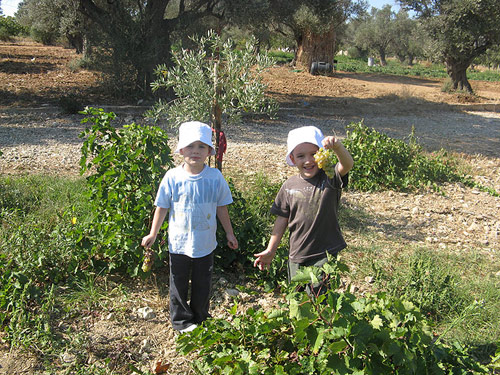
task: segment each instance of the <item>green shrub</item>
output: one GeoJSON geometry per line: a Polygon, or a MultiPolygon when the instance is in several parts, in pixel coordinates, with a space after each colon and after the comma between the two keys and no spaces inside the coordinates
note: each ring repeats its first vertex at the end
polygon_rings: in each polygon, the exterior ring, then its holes
{"type": "MultiPolygon", "coordinates": [[[[85,139],[82,149],[81,173],[91,172],[87,179],[89,190],[89,197],[95,219],[90,229],[93,255],[96,260],[104,261],[110,270],[119,269],[135,276],[142,272],[140,265],[143,258],[143,249],[140,245],[142,237],[148,233],[151,225],[153,204],[159,184],[165,172],[165,167],[172,168],[171,152],[167,142],[169,136],[158,127],[150,127],[133,124],[117,129],[110,124],[115,117],[114,113],[106,113],[101,109],[88,108],[82,113],[88,116],[82,122],[91,124],[80,136],[85,139]]],[[[161,259],[164,252],[161,245],[164,243],[161,232],[156,245],[161,259]]]]}
{"type": "Polygon", "coordinates": [[[344,143],[354,158],[355,164],[350,176],[352,187],[359,190],[369,191],[386,189],[401,190],[408,190],[417,189],[424,186],[431,186],[437,183],[448,181],[452,182],[461,180],[460,176],[454,170],[447,160],[441,160],[440,158],[430,159],[424,156],[420,147],[415,141],[412,133],[408,143],[398,139],[391,138],[366,126],[361,122],[350,124],[347,128],[347,136],[344,143]]]}
{"type": "MultiPolygon", "coordinates": [[[[265,243],[269,235],[270,215],[260,215],[256,214],[257,206],[251,203],[259,193],[255,191],[245,194],[237,189],[231,179],[228,182],[231,189],[233,199],[233,203],[228,206],[229,213],[234,231],[239,244],[239,250],[230,249],[226,244],[225,233],[221,226],[218,224],[217,237],[217,241],[219,245],[216,254],[217,262],[219,266],[226,268],[236,262],[245,267],[249,266],[255,252],[266,246],[265,243]]],[[[270,207],[268,200],[264,205],[270,207]]]]}
{"type": "Polygon", "coordinates": [[[14,17],[8,16],[6,17],[0,16],[0,40],[7,41],[14,37],[19,35],[25,32],[25,29],[18,23],[16,21],[14,17]]]}
{"type": "MultiPolygon", "coordinates": [[[[416,142],[413,130],[407,141],[395,139],[366,126],[361,122],[347,125],[347,134],[343,143],[354,159],[354,166],[350,173],[350,181],[349,186],[354,189],[362,191],[392,190],[399,191],[414,191],[420,188],[432,188],[439,191],[439,185],[446,182],[460,182],[470,187],[476,187],[498,197],[498,192],[475,183],[471,178],[459,172],[456,161],[448,155],[446,151],[442,150],[429,156],[424,153],[421,146],[416,142]]],[[[338,160],[332,150],[328,150],[330,163],[334,163],[338,160]]]]}
{"type": "Polygon", "coordinates": [[[342,264],[326,264],[321,270],[329,275],[329,290],[320,296],[310,296],[304,292],[296,292],[297,288],[318,280],[320,269],[306,268],[298,273],[291,284],[286,297],[288,303],[281,303],[280,308],[267,312],[250,308],[242,314],[237,314],[237,304],[231,311],[231,322],[223,319],[210,319],[190,333],[178,337],[178,348],[183,355],[196,351],[196,359],[192,365],[198,374],[329,374],[458,374],[487,373],[486,369],[470,358],[460,346],[456,345],[452,348],[433,341],[432,333],[421,313],[412,303],[389,297],[382,293],[360,297],[339,290],[340,284],[339,269],[346,270],[342,264]]]}

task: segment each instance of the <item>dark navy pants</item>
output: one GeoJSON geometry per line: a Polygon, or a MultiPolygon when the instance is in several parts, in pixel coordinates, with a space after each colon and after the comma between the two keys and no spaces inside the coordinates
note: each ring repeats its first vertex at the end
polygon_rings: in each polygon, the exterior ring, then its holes
{"type": "Polygon", "coordinates": [[[201,258],[192,258],[186,255],[170,254],[170,313],[172,325],[175,330],[181,330],[186,328],[193,324],[198,324],[210,317],[209,310],[211,290],[214,259],[213,253],[201,258]]]}

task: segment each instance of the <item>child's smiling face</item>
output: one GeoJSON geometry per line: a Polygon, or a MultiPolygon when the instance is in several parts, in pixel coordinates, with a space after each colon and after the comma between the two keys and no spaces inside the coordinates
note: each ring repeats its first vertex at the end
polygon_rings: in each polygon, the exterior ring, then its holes
{"type": "Polygon", "coordinates": [[[307,179],[314,177],[318,173],[319,169],[314,158],[314,154],[319,150],[318,146],[311,143],[302,143],[297,145],[293,151],[290,155],[290,159],[298,167],[300,176],[307,179]]]}

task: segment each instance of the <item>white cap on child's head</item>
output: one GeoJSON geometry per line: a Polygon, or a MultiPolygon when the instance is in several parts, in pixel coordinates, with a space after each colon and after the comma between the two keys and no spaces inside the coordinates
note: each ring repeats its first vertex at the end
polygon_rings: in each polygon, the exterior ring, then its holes
{"type": "Polygon", "coordinates": [[[291,161],[290,155],[297,146],[302,143],[310,143],[316,145],[320,148],[323,147],[322,142],[324,136],[320,129],[314,126],[305,126],[295,129],[291,130],[288,134],[287,143],[287,150],[286,161],[288,165],[292,166],[296,165],[291,161]]]}
{"type": "Polygon", "coordinates": [[[180,149],[184,148],[194,142],[199,141],[211,147],[211,155],[215,155],[215,151],[214,146],[212,140],[212,129],[207,124],[197,121],[189,121],[181,124],[179,128],[179,141],[175,153],[179,153],[180,149]]]}

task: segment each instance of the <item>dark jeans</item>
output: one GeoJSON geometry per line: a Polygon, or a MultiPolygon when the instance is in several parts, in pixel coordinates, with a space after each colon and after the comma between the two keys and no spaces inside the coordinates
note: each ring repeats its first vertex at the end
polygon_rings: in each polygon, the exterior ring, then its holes
{"type": "Polygon", "coordinates": [[[192,258],[184,255],[174,254],[170,254],[170,314],[173,328],[176,330],[181,330],[186,328],[193,324],[198,324],[210,317],[209,309],[214,259],[213,253],[201,258],[192,258]],[[189,291],[190,293],[190,300],[188,304],[189,291]]]}

